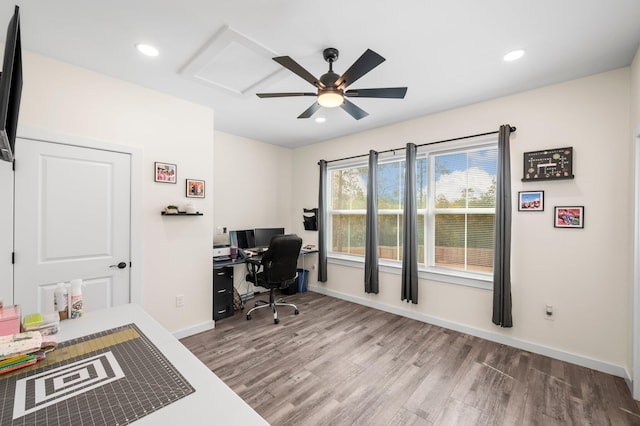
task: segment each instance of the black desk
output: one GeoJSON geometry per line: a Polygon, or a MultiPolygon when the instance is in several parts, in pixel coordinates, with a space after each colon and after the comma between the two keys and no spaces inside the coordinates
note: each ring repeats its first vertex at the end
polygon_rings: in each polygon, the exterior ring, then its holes
{"type": "MultiPolygon", "coordinates": [[[[234,298],[233,286],[234,266],[237,265],[249,264],[248,259],[253,259],[259,263],[262,256],[258,255],[252,257],[223,260],[219,261],[213,260],[213,320],[219,320],[233,315],[234,311],[233,296],[234,298]]],[[[318,249],[303,249],[299,252],[302,259],[302,268],[304,271],[304,257],[309,254],[317,253],[318,249]]],[[[251,262],[251,273],[255,274],[257,271],[255,263],[251,262]]]]}
{"type": "Polygon", "coordinates": [[[228,259],[229,260],[218,261],[214,260],[213,263],[213,267],[214,269],[218,269],[224,267],[237,265],[245,263],[245,259],[238,258],[234,260],[228,259]]]}
{"type": "MultiPolygon", "coordinates": [[[[222,268],[224,267],[238,265],[246,263],[246,258],[241,258],[239,257],[234,260],[229,259],[220,261],[213,260],[213,268],[216,269],[222,268]]],[[[318,249],[304,249],[304,248],[300,250],[300,254],[302,257],[304,263],[304,256],[309,254],[318,253],[318,249]]],[[[249,258],[257,258],[259,259],[262,255],[257,255],[249,258]]]]}

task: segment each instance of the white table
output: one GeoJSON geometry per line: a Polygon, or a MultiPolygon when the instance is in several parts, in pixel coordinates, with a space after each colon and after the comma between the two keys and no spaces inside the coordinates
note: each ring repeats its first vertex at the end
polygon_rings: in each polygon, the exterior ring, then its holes
{"type": "Polygon", "coordinates": [[[62,321],[60,331],[57,335],[58,343],[128,324],[134,323],[197,391],[175,402],[136,421],[134,425],[170,425],[193,424],[248,425],[268,425],[268,423],[188,350],[171,334],[136,304],[129,304],[103,310],[83,313],[82,318],[62,321]]]}

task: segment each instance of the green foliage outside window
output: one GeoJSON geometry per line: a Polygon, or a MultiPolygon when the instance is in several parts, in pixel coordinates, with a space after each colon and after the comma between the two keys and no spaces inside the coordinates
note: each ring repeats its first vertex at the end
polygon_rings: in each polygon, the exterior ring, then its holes
{"type": "MultiPolygon", "coordinates": [[[[493,147],[462,150],[419,157],[416,166],[416,201],[418,212],[418,231],[419,263],[428,264],[426,244],[433,240],[433,266],[438,266],[465,270],[490,272],[492,268],[496,182],[495,176],[497,148],[493,147]],[[432,209],[434,230],[427,230],[429,210],[429,187],[436,193],[432,209]],[[429,185],[429,166],[430,160],[434,171],[433,182],[429,185]]],[[[332,233],[331,251],[351,255],[364,256],[368,165],[330,171],[331,185],[331,205],[329,211],[332,233]]],[[[383,162],[378,167],[378,216],[379,258],[397,261],[402,259],[402,228],[405,162],[400,160],[383,162]]]]}

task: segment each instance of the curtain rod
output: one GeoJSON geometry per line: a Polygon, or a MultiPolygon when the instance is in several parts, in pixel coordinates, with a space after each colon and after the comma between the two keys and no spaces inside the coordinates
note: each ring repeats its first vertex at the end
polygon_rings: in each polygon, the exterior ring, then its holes
{"type": "MultiPolygon", "coordinates": [[[[465,136],[449,139],[432,142],[424,143],[415,146],[419,147],[436,144],[461,140],[483,136],[485,136],[499,133],[499,131],[492,131],[488,132],[465,136]]],[[[347,157],[331,160],[327,160],[326,163],[330,163],[340,161],[353,159],[368,156],[368,153],[364,154],[347,157]]],[[[406,147],[399,148],[393,149],[389,149],[382,151],[377,152],[382,154],[396,151],[406,149],[406,147]]],[[[516,132],[516,127],[510,125],[510,132],[516,132]]]]}

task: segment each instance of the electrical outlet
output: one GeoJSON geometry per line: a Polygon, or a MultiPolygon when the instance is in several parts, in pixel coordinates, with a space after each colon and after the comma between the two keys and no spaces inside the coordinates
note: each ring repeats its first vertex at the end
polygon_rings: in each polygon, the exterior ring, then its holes
{"type": "Polygon", "coordinates": [[[176,295],[176,307],[183,307],[184,305],[184,295],[180,294],[181,295],[176,295]]]}
{"type": "Polygon", "coordinates": [[[553,311],[553,306],[551,305],[545,305],[544,314],[544,318],[549,320],[553,320],[554,319],[553,316],[554,312],[553,311]]]}
{"type": "Polygon", "coordinates": [[[216,230],[216,234],[219,235],[223,235],[223,227],[217,227],[216,230]]]}

